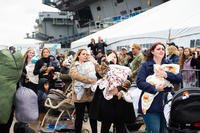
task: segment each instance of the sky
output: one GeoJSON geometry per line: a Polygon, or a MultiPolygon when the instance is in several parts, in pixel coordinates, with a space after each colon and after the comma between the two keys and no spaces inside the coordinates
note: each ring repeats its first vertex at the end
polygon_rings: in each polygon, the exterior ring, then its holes
{"type": "Polygon", "coordinates": [[[46,5],[42,4],[42,0],[7,0],[3,2],[1,2],[0,7],[0,45],[11,45],[18,41],[23,39],[26,37],[26,33],[32,33],[34,30],[34,26],[36,25],[35,21],[38,17],[39,19],[39,12],[46,11],[58,11],[57,9],[46,5]]]}

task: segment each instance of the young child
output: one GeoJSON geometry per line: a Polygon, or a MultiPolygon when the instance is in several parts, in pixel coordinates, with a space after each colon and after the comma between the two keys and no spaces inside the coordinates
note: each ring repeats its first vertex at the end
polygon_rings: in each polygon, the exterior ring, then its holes
{"type": "Polygon", "coordinates": [[[55,69],[59,69],[60,68],[60,64],[58,60],[52,55],[49,56],[50,62],[49,66],[51,66],[55,68],[55,69]]]}
{"type": "Polygon", "coordinates": [[[45,101],[47,98],[47,96],[49,92],[49,83],[48,79],[44,78],[41,78],[39,81],[38,97],[39,114],[39,120],[42,121],[44,116],[47,111],[47,110],[44,105],[45,101]]]}

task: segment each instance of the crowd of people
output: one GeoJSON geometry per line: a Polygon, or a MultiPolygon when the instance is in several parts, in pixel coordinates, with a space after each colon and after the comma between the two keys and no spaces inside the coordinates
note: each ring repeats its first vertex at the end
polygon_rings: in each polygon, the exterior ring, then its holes
{"type": "MultiPolygon", "coordinates": [[[[39,120],[41,121],[47,111],[44,104],[50,89],[54,88],[64,90],[72,83],[72,100],[74,104],[76,112],[75,125],[75,133],[81,133],[84,117],[85,107],[88,111],[90,125],[93,133],[97,133],[97,121],[101,121],[101,133],[108,133],[112,123],[114,125],[117,133],[127,133],[126,124],[135,122],[137,116],[135,115],[133,103],[133,99],[130,92],[132,83],[136,83],[137,87],[142,91],[141,95],[139,96],[138,111],[143,117],[147,133],[164,133],[166,130],[166,125],[163,110],[163,102],[162,100],[165,93],[178,90],[184,87],[200,86],[199,76],[200,58],[200,47],[190,48],[179,47],[172,43],[165,45],[159,42],[153,43],[150,49],[143,49],[140,45],[135,43],[130,46],[131,51],[128,51],[127,47],[122,47],[120,51],[112,50],[106,50],[108,45],[99,36],[97,44],[93,38],[88,46],[91,50],[80,49],[73,55],[66,54],[68,55],[61,54],[53,56],[47,48],[43,48],[40,57],[37,61],[34,61],[35,51],[31,48],[28,49],[24,55],[24,65],[20,81],[21,85],[33,90],[38,96],[39,120]],[[180,67],[180,73],[175,73],[161,69],[155,69],[155,65],[162,65],[165,64],[178,64],[180,67]],[[148,109],[144,111],[142,103],[143,101],[142,97],[145,92],[152,94],[156,94],[156,95],[148,109]],[[154,84],[150,83],[146,80],[149,75],[155,75],[156,77],[165,79],[173,86],[167,86],[164,84],[154,84]]],[[[0,132],[5,124],[8,127],[5,123],[0,125],[0,132]]]]}

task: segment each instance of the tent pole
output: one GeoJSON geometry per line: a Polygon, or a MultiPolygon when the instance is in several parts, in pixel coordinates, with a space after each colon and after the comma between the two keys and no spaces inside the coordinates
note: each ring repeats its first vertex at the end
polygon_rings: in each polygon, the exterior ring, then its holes
{"type": "Polygon", "coordinates": [[[167,39],[168,43],[171,42],[171,29],[169,29],[168,40],[167,39]]]}

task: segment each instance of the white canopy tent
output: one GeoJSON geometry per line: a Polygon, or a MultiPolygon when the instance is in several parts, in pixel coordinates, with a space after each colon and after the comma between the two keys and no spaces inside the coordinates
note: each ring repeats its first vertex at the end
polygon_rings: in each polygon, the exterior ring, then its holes
{"type": "Polygon", "coordinates": [[[29,46],[36,44],[42,43],[42,41],[34,39],[28,39],[30,38],[26,39],[22,39],[15,42],[15,45],[31,45],[29,46]]]}
{"type": "Polygon", "coordinates": [[[87,44],[89,44],[91,38],[95,38],[96,42],[98,37],[101,36],[111,49],[115,48],[118,46],[124,46],[129,45],[133,43],[145,44],[152,43],[156,41],[166,42],[173,41],[179,45],[189,46],[188,39],[195,39],[200,38],[200,10],[199,6],[200,4],[200,0],[171,0],[171,1],[164,3],[145,12],[116,24],[100,31],[83,38],[76,41],[72,42],[71,47],[72,50],[76,50],[80,48],[87,48],[87,44]]]}
{"type": "Polygon", "coordinates": [[[21,51],[22,55],[23,54],[28,50],[26,49],[31,48],[38,49],[39,47],[43,42],[39,40],[33,39],[28,39],[30,38],[26,39],[22,39],[15,42],[14,45],[15,46],[17,50],[21,51]]]}
{"type": "Polygon", "coordinates": [[[16,50],[20,50],[22,53],[23,55],[27,50],[29,48],[34,48],[34,49],[38,55],[40,54],[43,48],[48,48],[50,50],[50,54],[55,55],[56,55],[57,50],[60,49],[61,49],[61,44],[59,43],[60,44],[56,43],[47,43],[39,40],[33,39],[25,39],[21,40],[17,41],[19,42],[15,42],[14,46],[18,49],[16,50]]]}

